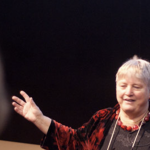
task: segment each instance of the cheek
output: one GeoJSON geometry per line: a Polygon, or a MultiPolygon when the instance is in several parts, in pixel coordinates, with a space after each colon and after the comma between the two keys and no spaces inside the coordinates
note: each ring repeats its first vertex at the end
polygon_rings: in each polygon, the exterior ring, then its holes
{"type": "Polygon", "coordinates": [[[120,102],[123,96],[123,91],[118,89],[116,89],[116,97],[118,102],[120,102]]]}
{"type": "Polygon", "coordinates": [[[124,91],[123,93],[123,90],[120,90],[118,87],[116,90],[116,95],[119,96],[123,95],[124,91]]]}
{"type": "Polygon", "coordinates": [[[140,93],[136,93],[136,97],[139,99],[142,99],[146,101],[149,99],[149,92],[146,92],[144,91],[140,93]]]}

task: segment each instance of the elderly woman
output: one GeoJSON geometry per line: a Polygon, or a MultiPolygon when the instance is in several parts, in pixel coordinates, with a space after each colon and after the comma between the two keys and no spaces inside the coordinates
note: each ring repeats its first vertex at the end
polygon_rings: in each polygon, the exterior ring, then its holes
{"type": "Polygon", "coordinates": [[[15,96],[11,98],[15,101],[11,104],[14,106],[14,110],[25,118],[33,123],[45,134],[41,144],[42,148],[49,150],[101,150],[138,150],[150,150],[150,132],[149,109],[150,87],[150,63],[144,60],[137,58],[133,58],[123,64],[119,69],[116,75],[116,95],[118,103],[114,108],[110,108],[97,111],[89,121],[82,126],[76,130],[63,125],[43,115],[39,108],[37,107],[32,98],[27,95],[24,91],[19,92],[25,100],[25,102],[19,98],[15,96]]]}

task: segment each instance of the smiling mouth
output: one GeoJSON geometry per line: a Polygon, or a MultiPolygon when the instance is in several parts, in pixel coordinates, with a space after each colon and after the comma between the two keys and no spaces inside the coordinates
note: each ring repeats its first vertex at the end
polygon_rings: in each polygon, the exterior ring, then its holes
{"type": "Polygon", "coordinates": [[[129,100],[131,99],[125,99],[125,101],[130,102],[135,102],[135,100],[131,100],[133,99],[129,100]]]}

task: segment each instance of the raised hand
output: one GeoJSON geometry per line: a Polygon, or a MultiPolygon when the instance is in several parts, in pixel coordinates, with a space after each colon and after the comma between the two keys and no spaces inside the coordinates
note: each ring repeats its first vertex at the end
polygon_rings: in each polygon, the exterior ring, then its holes
{"type": "Polygon", "coordinates": [[[12,99],[15,101],[13,102],[12,103],[13,107],[14,105],[14,110],[19,114],[29,121],[30,121],[36,125],[44,134],[47,134],[48,129],[51,124],[51,119],[48,117],[44,116],[40,109],[39,108],[34,102],[32,98],[27,95],[28,94],[23,91],[20,92],[20,93],[23,97],[25,101],[24,101],[18,97],[17,96],[13,96],[12,99]]]}
{"type": "Polygon", "coordinates": [[[41,117],[43,115],[39,108],[34,102],[32,98],[27,95],[24,91],[21,91],[20,93],[23,97],[25,101],[24,101],[21,99],[15,96],[12,97],[12,99],[16,102],[12,102],[13,107],[14,105],[14,110],[19,114],[23,116],[23,117],[29,121],[33,122],[34,123],[38,117],[41,117]]]}

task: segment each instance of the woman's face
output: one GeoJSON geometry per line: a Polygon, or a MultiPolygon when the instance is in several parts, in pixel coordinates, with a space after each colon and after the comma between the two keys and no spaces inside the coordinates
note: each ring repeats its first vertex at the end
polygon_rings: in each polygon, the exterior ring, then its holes
{"type": "Polygon", "coordinates": [[[116,92],[117,100],[120,105],[120,109],[124,112],[126,113],[141,114],[146,112],[147,111],[148,111],[149,100],[150,96],[150,92],[148,88],[147,84],[146,84],[141,80],[135,77],[133,77],[126,75],[125,77],[119,78],[116,84],[116,92]]]}

